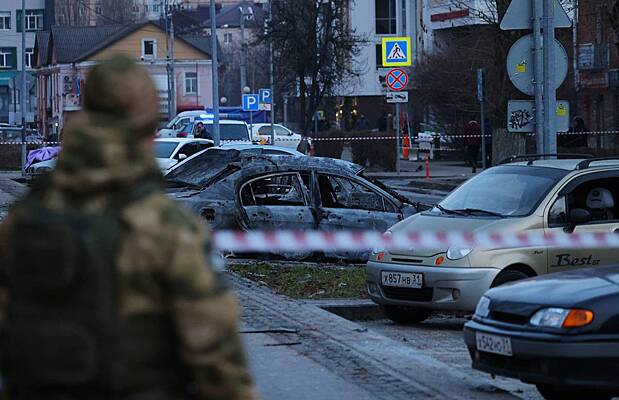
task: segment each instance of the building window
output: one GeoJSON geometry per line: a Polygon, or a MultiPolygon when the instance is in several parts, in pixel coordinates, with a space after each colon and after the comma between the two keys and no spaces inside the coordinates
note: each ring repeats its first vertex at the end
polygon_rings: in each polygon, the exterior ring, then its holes
{"type": "Polygon", "coordinates": [[[96,6],[98,7],[95,7],[95,13],[98,15],[102,15],[102,8],[100,6],[96,6]]]}
{"type": "Polygon", "coordinates": [[[375,0],[376,30],[376,34],[381,35],[392,35],[397,33],[396,0],[375,0]]]}
{"type": "Polygon", "coordinates": [[[224,43],[227,44],[231,44],[232,42],[232,33],[224,33],[224,43]]]}
{"type": "Polygon", "coordinates": [[[32,48],[26,48],[25,56],[26,66],[28,68],[33,68],[34,66],[34,49],[32,48]]]}
{"type": "MultiPolygon", "coordinates": [[[[25,17],[25,21],[26,31],[35,31],[42,30],[44,26],[43,23],[44,10],[40,9],[35,10],[26,10],[25,17]]],[[[22,31],[22,15],[21,10],[16,10],[17,24],[17,31],[20,32],[22,31]]]]}
{"type": "Polygon", "coordinates": [[[11,28],[11,13],[9,12],[0,12],[0,30],[10,30],[11,28]]]}
{"type": "Polygon", "coordinates": [[[142,42],[142,57],[145,59],[156,59],[156,40],[152,39],[143,39],[142,42]]]}
{"type": "Polygon", "coordinates": [[[149,8],[148,5],[145,4],[144,7],[145,13],[148,13],[149,12],[149,8]]]}
{"type": "Polygon", "coordinates": [[[0,48],[0,69],[17,69],[17,49],[14,47],[10,48],[0,48]]]}
{"type": "Polygon", "coordinates": [[[195,72],[186,72],[185,75],[185,95],[193,95],[197,94],[198,90],[198,82],[197,73],[195,72]]]}

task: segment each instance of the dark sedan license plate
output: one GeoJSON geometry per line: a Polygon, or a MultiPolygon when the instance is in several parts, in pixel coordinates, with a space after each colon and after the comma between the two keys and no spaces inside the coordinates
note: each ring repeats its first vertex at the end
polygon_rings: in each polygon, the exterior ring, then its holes
{"type": "Polygon", "coordinates": [[[418,289],[422,288],[423,284],[423,275],[418,273],[407,273],[393,272],[383,271],[381,277],[383,286],[397,287],[418,289]]]}
{"type": "Polygon", "coordinates": [[[480,351],[492,353],[507,356],[512,356],[511,339],[508,337],[492,335],[476,332],[476,339],[477,349],[480,351]]]}

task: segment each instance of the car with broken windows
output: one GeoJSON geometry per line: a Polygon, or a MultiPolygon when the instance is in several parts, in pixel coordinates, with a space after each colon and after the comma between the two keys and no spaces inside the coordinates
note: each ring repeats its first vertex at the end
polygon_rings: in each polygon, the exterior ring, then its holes
{"type": "MultiPolygon", "coordinates": [[[[329,231],[338,230],[374,230],[383,232],[389,227],[418,211],[419,205],[412,203],[378,182],[373,182],[363,176],[363,167],[352,163],[328,158],[249,153],[236,150],[210,149],[179,166],[166,176],[169,195],[197,214],[213,229],[240,229],[244,230],[265,229],[289,229],[294,230],[317,229],[329,231]]],[[[367,259],[368,253],[332,253],[332,257],[367,259]]]]}
{"type": "Polygon", "coordinates": [[[492,289],[485,293],[479,302],[472,320],[465,325],[464,332],[465,341],[472,359],[473,368],[492,374],[519,379],[526,383],[535,384],[542,395],[548,400],[591,399],[610,399],[619,395],[618,367],[619,363],[619,267],[616,265],[586,269],[578,268],[559,273],[546,275],[517,282],[492,289]]]}
{"type": "MultiPolygon", "coordinates": [[[[538,156],[511,157],[500,165],[489,169],[469,180],[431,209],[409,217],[390,228],[386,233],[433,232],[447,232],[454,231],[478,233],[552,232],[597,232],[604,233],[619,232],[619,177],[619,159],[599,159],[578,157],[570,159],[544,159],[538,156]]],[[[370,298],[381,306],[387,316],[394,321],[405,323],[420,322],[429,317],[433,310],[448,310],[472,312],[480,298],[488,289],[509,282],[554,272],[613,264],[619,257],[619,249],[608,248],[512,247],[498,244],[492,248],[475,248],[466,246],[438,247],[431,249],[410,248],[390,251],[378,249],[371,255],[367,267],[367,287],[370,298]]]]}

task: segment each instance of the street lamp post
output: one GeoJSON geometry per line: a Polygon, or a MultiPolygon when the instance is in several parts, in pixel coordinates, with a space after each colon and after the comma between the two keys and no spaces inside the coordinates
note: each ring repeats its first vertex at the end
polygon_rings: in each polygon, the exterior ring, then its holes
{"type": "Polygon", "coordinates": [[[214,146],[220,146],[219,105],[218,74],[218,55],[216,29],[216,9],[215,0],[210,0],[211,39],[211,48],[212,70],[212,89],[213,111],[214,116],[213,121],[213,134],[214,146]]]}

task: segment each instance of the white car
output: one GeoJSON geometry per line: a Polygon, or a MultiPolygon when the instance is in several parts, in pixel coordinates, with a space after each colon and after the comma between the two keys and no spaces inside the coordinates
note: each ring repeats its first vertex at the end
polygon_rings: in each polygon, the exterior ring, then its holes
{"type": "MultiPolygon", "coordinates": [[[[294,132],[280,124],[274,124],[273,129],[275,133],[275,145],[295,149],[298,147],[302,139],[301,135],[294,132]]],[[[259,123],[252,125],[252,140],[262,144],[271,144],[271,123],[259,123]]]]}
{"type": "Polygon", "coordinates": [[[162,129],[157,132],[157,137],[176,137],[178,131],[182,129],[186,124],[193,122],[197,119],[201,120],[205,120],[210,118],[213,116],[208,114],[203,110],[197,110],[195,111],[186,111],[180,113],[175,117],[162,129]]]}
{"type": "Polygon", "coordinates": [[[165,172],[164,170],[164,176],[181,166],[197,157],[206,151],[217,150],[217,149],[224,150],[237,150],[244,153],[247,152],[255,152],[259,154],[285,155],[298,156],[306,156],[302,153],[293,149],[284,147],[267,145],[261,145],[245,143],[235,143],[231,144],[226,144],[216,147],[212,147],[210,148],[195,154],[178,163],[165,172]]]}
{"type": "Polygon", "coordinates": [[[154,151],[157,163],[164,174],[171,168],[181,161],[190,157],[195,154],[200,152],[213,146],[213,141],[206,139],[169,138],[159,138],[154,140],[154,151]]]}
{"type": "MultiPolygon", "coordinates": [[[[244,121],[232,120],[220,120],[220,139],[222,143],[242,142],[252,144],[248,126],[244,121]]],[[[186,124],[176,135],[177,138],[196,138],[197,134],[197,124],[202,123],[205,130],[204,134],[199,138],[213,140],[213,120],[194,120],[196,121],[186,124]]]]}
{"type": "Polygon", "coordinates": [[[54,158],[49,160],[34,163],[27,168],[26,173],[32,175],[37,175],[47,173],[52,171],[55,167],[58,158],[54,158]]]}

